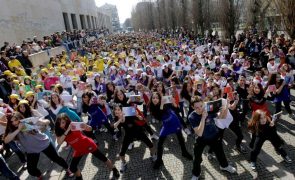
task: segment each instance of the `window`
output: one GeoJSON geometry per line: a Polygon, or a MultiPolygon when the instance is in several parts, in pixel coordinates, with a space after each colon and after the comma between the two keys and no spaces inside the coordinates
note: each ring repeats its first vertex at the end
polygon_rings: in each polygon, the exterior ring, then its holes
{"type": "Polygon", "coordinates": [[[86,29],[85,16],[84,15],[80,15],[81,28],[84,29],[86,29]]]}
{"type": "Polygon", "coordinates": [[[77,21],[76,16],[75,14],[71,14],[71,17],[73,29],[78,29],[77,21]]]}
{"type": "Polygon", "coordinates": [[[71,30],[69,22],[68,14],[64,12],[63,11],[63,16],[65,28],[66,31],[70,31],[71,30]]]}
{"type": "Polygon", "coordinates": [[[92,28],[95,29],[96,27],[94,23],[94,19],[92,15],[91,17],[92,23],[92,28]]]}
{"type": "Polygon", "coordinates": [[[87,15],[87,16],[88,29],[91,29],[91,24],[89,15],[87,15]]]}

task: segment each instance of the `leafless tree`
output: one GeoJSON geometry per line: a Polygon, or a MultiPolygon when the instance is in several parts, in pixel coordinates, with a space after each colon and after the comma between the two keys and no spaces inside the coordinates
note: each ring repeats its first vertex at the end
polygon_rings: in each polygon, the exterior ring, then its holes
{"type": "Polygon", "coordinates": [[[231,36],[235,36],[235,33],[238,27],[239,20],[240,16],[240,0],[220,0],[218,1],[219,5],[219,18],[220,24],[223,29],[225,37],[232,40],[233,37],[231,36]]]}
{"type": "Polygon", "coordinates": [[[276,4],[281,14],[282,22],[284,26],[285,30],[294,41],[295,37],[295,1],[293,0],[276,0],[276,4]]]}

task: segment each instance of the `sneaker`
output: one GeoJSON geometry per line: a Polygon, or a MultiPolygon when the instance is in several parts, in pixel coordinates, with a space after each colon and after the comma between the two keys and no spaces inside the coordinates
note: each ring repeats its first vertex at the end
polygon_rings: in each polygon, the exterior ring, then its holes
{"type": "Polygon", "coordinates": [[[191,131],[187,128],[185,128],[184,131],[187,135],[191,135],[191,131]]]}
{"type": "Polygon", "coordinates": [[[198,180],[200,178],[197,176],[193,175],[191,179],[192,180],[198,180]]]}
{"type": "Polygon", "coordinates": [[[128,150],[132,150],[134,147],[134,143],[130,143],[128,147],[128,150]]]}
{"type": "Polygon", "coordinates": [[[292,159],[287,155],[288,156],[283,157],[284,161],[288,163],[292,163],[292,159]]]}
{"type": "Polygon", "coordinates": [[[154,165],[153,168],[154,169],[159,169],[163,164],[164,166],[163,160],[156,160],[154,165]]]}
{"type": "Polygon", "coordinates": [[[121,163],[120,172],[123,173],[126,171],[127,167],[127,163],[125,162],[126,163],[123,162],[121,163]]]}
{"type": "Polygon", "coordinates": [[[236,146],[236,150],[243,154],[246,154],[247,152],[244,146],[240,145],[241,146],[236,146]]]}
{"type": "Polygon", "coordinates": [[[119,178],[120,176],[120,174],[117,168],[114,167],[112,170],[113,171],[113,175],[115,178],[119,178]]]}
{"type": "Polygon", "coordinates": [[[151,118],[153,119],[151,120],[154,125],[156,123],[156,119],[155,118],[151,118]]]}
{"type": "Polygon", "coordinates": [[[27,169],[27,163],[25,163],[27,162],[23,163],[21,168],[23,169],[27,169]]]}
{"type": "Polygon", "coordinates": [[[64,148],[65,150],[69,150],[71,147],[68,143],[64,148]]]}
{"type": "Polygon", "coordinates": [[[158,140],[160,138],[155,134],[154,133],[151,137],[151,139],[158,140]]]}
{"type": "Polygon", "coordinates": [[[228,166],[224,168],[222,167],[220,167],[221,170],[226,171],[230,173],[236,173],[236,168],[232,167],[234,166],[229,165],[228,166]]]}
{"type": "Polygon", "coordinates": [[[114,135],[113,136],[113,140],[118,141],[118,138],[116,134],[114,135]]]}
{"type": "Polygon", "coordinates": [[[294,113],[290,113],[292,114],[289,114],[289,117],[294,120],[295,118],[295,114],[294,113]]]}
{"type": "Polygon", "coordinates": [[[193,160],[193,159],[192,155],[187,152],[182,153],[182,156],[189,160],[193,160]]]}
{"type": "Polygon", "coordinates": [[[157,158],[157,154],[156,153],[151,156],[153,162],[156,162],[157,158]]]}
{"type": "Polygon", "coordinates": [[[250,166],[252,170],[256,170],[256,163],[254,162],[250,162],[250,166]]]}
{"type": "Polygon", "coordinates": [[[66,171],[66,175],[69,177],[74,177],[74,173],[72,173],[68,168],[66,171]]]}
{"type": "Polygon", "coordinates": [[[213,153],[209,153],[209,151],[207,155],[208,160],[210,160],[214,159],[214,157],[213,153]]]}

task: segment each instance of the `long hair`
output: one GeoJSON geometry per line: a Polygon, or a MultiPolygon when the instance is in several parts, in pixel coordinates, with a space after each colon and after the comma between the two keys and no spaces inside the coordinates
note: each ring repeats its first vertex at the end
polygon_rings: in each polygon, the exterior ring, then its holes
{"type": "Polygon", "coordinates": [[[70,118],[64,113],[62,113],[58,115],[56,119],[55,126],[55,133],[57,137],[59,137],[63,135],[66,130],[66,128],[67,130],[71,122],[70,118]],[[62,120],[66,121],[65,129],[60,128],[60,125],[62,120]]]}
{"type": "Polygon", "coordinates": [[[161,96],[158,92],[153,92],[153,94],[151,96],[149,104],[149,108],[151,113],[155,118],[159,120],[160,118],[161,120],[162,115],[162,111],[160,109],[162,97],[161,96]],[[155,105],[152,101],[152,99],[154,96],[158,96],[159,100],[159,103],[155,105]]]}
{"type": "Polygon", "coordinates": [[[123,105],[124,106],[128,105],[127,104],[128,99],[127,98],[124,92],[122,91],[124,90],[115,90],[114,97],[114,101],[115,103],[119,103],[123,105]],[[120,100],[118,97],[118,92],[121,92],[123,95],[123,100],[120,100]]]}
{"type": "Polygon", "coordinates": [[[106,93],[109,101],[111,99],[114,94],[115,88],[115,84],[112,82],[108,82],[106,85],[106,93]],[[108,84],[109,85],[113,86],[113,91],[112,91],[108,88],[108,84]]]}
{"type": "Polygon", "coordinates": [[[36,97],[34,96],[33,95],[33,100],[31,101],[29,101],[27,97],[26,99],[31,107],[34,109],[37,109],[38,105],[37,107],[38,104],[38,101],[35,102],[33,107],[32,105],[36,97]]]}
{"type": "Polygon", "coordinates": [[[258,99],[259,99],[263,98],[265,93],[265,92],[262,85],[259,83],[257,84],[256,84],[260,90],[259,94],[255,94],[255,91],[254,94],[258,99]]]}
{"type": "Polygon", "coordinates": [[[82,95],[82,110],[84,113],[88,112],[89,106],[90,108],[89,104],[91,100],[92,97],[94,97],[94,93],[93,92],[87,91],[88,92],[84,92],[82,95]],[[89,99],[89,101],[87,105],[84,101],[84,97],[88,97],[89,99]]]}
{"type": "Polygon", "coordinates": [[[61,98],[60,98],[59,94],[55,93],[52,93],[50,97],[50,106],[54,109],[58,108],[57,107],[57,104],[54,103],[52,99],[52,96],[55,95],[58,97],[59,103],[61,102],[61,98]]]}
{"type": "Polygon", "coordinates": [[[189,93],[191,92],[188,92],[187,87],[189,82],[187,81],[186,80],[183,84],[180,94],[182,98],[186,99],[188,101],[192,100],[191,99],[191,95],[189,93]]]}
{"type": "Polygon", "coordinates": [[[24,105],[25,109],[26,109],[25,112],[21,112],[20,109],[20,105],[17,106],[17,111],[25,117],[23,118],[28,118],[33,116],[32,110],[30,106],[28,105],[30,104],[25,103],[21,105],[24,105]]]}
{"type": "Polygon", "coordinates": [[[21,113],[17,112],[15,112],[11,115],[13,116],[7,116],[7,123],[5,131],[5,133],[4,137],[5,137],[10,133],[14,132],[17,128],[18,127],[15,127],[12,123],[12,119],[16,119],[19,120],[24,119],[24,117],[21,113]]]}
{"type": "Polygon", "coordinates": [[[248,124],[248,129],[253,133],[258,133],[259,131],[260,119],[262,114],[264,113],[266,117],[268,122],[270,122],[270,119],[263,110],[257,109],[259,110],[256,110],[253,114],[251,119],[248,124]]]}
{"type": "Polygon", "coordinates": [[[122,111],[122,104],[116,103],[114,104],[113,105],[113,116],[115,121],[119,120],[118,119],[118,118],[115,114],[115,110],[116,108],[120,108],[122,111]]]}

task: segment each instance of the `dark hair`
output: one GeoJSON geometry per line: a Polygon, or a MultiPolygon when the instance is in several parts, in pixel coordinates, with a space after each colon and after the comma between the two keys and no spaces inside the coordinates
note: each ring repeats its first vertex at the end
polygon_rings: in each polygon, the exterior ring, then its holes
{"type": "Polygon", "coordinates": [[[69,125],[71,122],[70,118],[65,114],[67,113],[62,113],[58,115],[55,122],[55,133],[57,137],[59,137],[63,135],[66,130],[69,126],[69,125]],[[61,120],[65,120],[66,122],[65,129],[60,128],[61,120]]]}
{"type": "Polygon", "coordinates": [[[59,94],[55,93],[52,93],[50,96],[50,106],[54,109],[58,108],[57,107],[57,105],[53,102],[52,97],[54,95],[56,95],[58,98],[59,102],[61,102],[61,98],[60,98],[59,94]]]}
{"type": "Polygon", "coordinates": [[[150,99],[149,108],[151,113],[156,119],[160,120],[162,116],[162,112],[164,112],[160,110],[161,102],[162,98],[160,94],[157,92],[153,92],[150,99]],[[159,98],[159,103],[155,105],[152,101],[153,96],[158,96],[159,98]]]}
{"type": "MultiPolygon", "coordinates": [[[[162,94],[165,95],[166,93],[166,91],[163,83],[159,81],[158,81],[156,85],[156,89],[159,85],[160,86],[162,87],[162,94]]],[[[157,92],[157,89],[156,90],[157,92]]]]}
{"type": "Polygon", "coordinates": [[[87,113],[89,109],[90,105],[89,107],[89,103],[91,100],[91,98],[95,96],[93,92],[87,91],[89,92],[84,92],[82,95],[82,111],[83,113],[87,113]],[[83,97],[84,98],[85,97],[89,97],[89,101],[88,104],[84,103],[83,97]]]}
{"type": "Polygon", "coordinates": [[[113,116],[115,121],[119,120],[117,119],[119,118],[115,116],[115,108],[120,108],[122,111],[122,106],[123,108],[122,104],[116,103],[114,103],[113,106],[113,116]]]}
{"type": "Polygon", "coordinates": [[[187,90],[187,87],[189,82],[187,81],[186,80],[183,84],[180,94],[182,98],[187,99],[185,100],[190,101],[191,100],[191,96],[187,90]]]}
{"type": "Polygon", "coordinates": [[[17,106],[17,111],[25,117],[23,118],[28,118],[33,116],[31,108],[29,105],[30,104],[25,103],[21,104],[24,105],[25,109],[26,109],[24,113],[20,111],[20,105],[17,106]]]}
{"type": "Polygon", "coordinates": [[[109,102],[111,100],[113,95],[114,95],[115,88],[115,84],[112,82],[108,82],[106,85],[106,92],[108,100],[109,102]],[[114,90],[114,91],[109,90],[108,85],[112,85],[114,90]]]}
{"type": "Polygon", "coordinates": [[[9,133],[13,132],[18,128],[16,127],[12,124],[12,119],[15,118],[19,120],[23,119],[24,118],[22,114],[18,112],[15,112],[11,115],[13,116],[7,116],[7,123],[4,137],[6,137],[9,133]]]}
{"type": "Polygon", "coordinates": [[[123,106],[126,106],[127,104],[128,99],[127,98],[124,92],[122,91],[124,90],[116,90],[114,94],[114,101],[115,103],[119,103],[123,106]],[[118,97],[118,92],[121,92],[123,95],[123,100],[120,100],[118,97]]]}
{"type": "Polygon", "coordinates": [[[59,85],[54,88],[58,90],[58,94],[61,94],[64,90],[64,88],[60,85],[59,85]]]}

